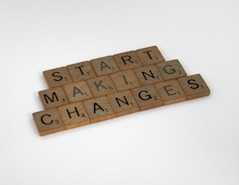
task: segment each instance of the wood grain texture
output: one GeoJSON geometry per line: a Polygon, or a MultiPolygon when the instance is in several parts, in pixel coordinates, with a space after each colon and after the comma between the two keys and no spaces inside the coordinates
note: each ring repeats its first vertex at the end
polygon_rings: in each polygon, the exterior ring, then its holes
{"type": "Polygon", "coordinates": [[[186,96],[183,90],[179,84],[177,80],[170,80],[172,81],[168,81],[155,84],[155,86],[163,100],[165,105],[171,104],[179,102],[184,101],[186,100],[186,96]]]}
{"type": "Polygon", "coordinates": [[[206,96],[208,96],[210,93],[210,91],[206,83],[200,74],[195,74],[190,76],[179,78],[178,81],[181,86],[185,92],[187,97],[187,99],[192,99],[201,97],[206,96]]]}
{"type": "Polygon", "coordinates": [[[137,78],[134,72],[135,71],[129,70],[125,71],[124,71],[112,74],[109,76],[111,77],[113,82],[114,82],[115,86],[118,91],[126,90],[134,88],[140,86],[139,80],[137,78]]]}
{"type": "Polygon", "coordinates": [[[81,62],[73,64],[67,66],[67,68],[70,74],[73,81],[74,82],[88,79],[96,77],[95,71],[93,69],[89,61],[83,61],[85,62],[81,62]]]}
{"type": "Polygon", "coordinates": [[[148,47],[136,50],[136,52],[139,57],[139,58],[143,65],[149,65],[159,63],[165,62],[165,60],[161,53],[157,47],[158,46],[150,46],[152,47],[148,47]]]}
{"type": "Polygon", "coordinates": [[[71,83],[72,81],[71,77],[66,67],[59,67],[61,68],[57,68],[49,70],[43,71],[43,74],[49,88],[55,87],[71,83]]]}
{"type": "Polygon", "coordinates": [[[94,59],[90,61],[92,66],[93,66],[94,71],[96,72],[97,76],[105,75],[113,73],[120,71],[119,67],[118,66],[112,56],[105,56],[107,57],[103,57],[95,59],[94,59]]]}
{"type": "Polygon", "coordinates": [[[69,103],[68,99],[62,87],[56,87],[54,88],[53,88],[45,90],[39,92],[40,99],[44,108],[47,109],[51,108],[56,107],[67,104],[69,103]]]}
{"type": "Polygon", "coordinates": [[[163,80],[170,80],[179,78],[187,75],[180,62],[176,59],[174,60],[168,61],[164,63],[160,63],[156,65],[158,66],[160,73],[161,73],[163,78],[165,79],[163,80]]]}
{"type": "Polygon", "coordinates": [[[63,88],[68,99],[71,103],[81,101],[88,99],[93,98],[93,96],[86,81],[78,81],[80,82],[75,82],[70,84],[64,85],[63,88]]]}
{"type": "Polygon", "coordinates": [[[122,53],[121,53],[114,55],[113,56],[114,59],[121,70],[125,70],[132,69],[142,66],[141,62],[138,57],[135,51],[130,51],[122,53]]]}
{"type": "Polygon", "coordinates": [[[81,101],[76,103],[69,104],[62,106],[58,107],[59,114],[60,114],[63,121],[66,127],[66,129],[69,129],[85,125],[90,124],[90,119],[87,112],[86,111],[81,101]]]}
{"type": "Polygon", "coordinates": [[[116,116],[120,116],[132,113],[139,111],[139,108],[137,103],[134,97],[130,91],[128,90],[124,91],[111,94],[107,96],[111,105],[113,108],[116,116]]]}
{"type": "Polygon", "coordinates": [[[141,85],[147,85],[155,83],[164,81],[164,78],[163,80],[162,76],[159,71],[155,65],[148,65],[150,66],[146,66],[140,67],[136,69],[134,69],[134,71],[137,77],[138,78],[141,85]]]}
{"type": "Polygon", "coordinates": [[[33,112],[33,117],[37,128],[39,133],[39,135],[43,136],[46,135],[57,132],[62,131],[66,129],[64,124],[59,113],[58,112],[57,108],[51,108],[53,109],[49,109],[34,113],[33,112]]]}
{"type": "Polygon", "coordinates": [[[162,99],[154,85],[148,85],[146,86],[142,86],[131,90],[140,108],[140,110],[145,110],[157,107],[162,106],[164,103],[163,99],[162,99]]]}
{"type": "Polygon", "coordinates": [[[97,97],[105,95],[116,92],[116,89],[111,79],[108,75],[103,76],[98,77],[88,80],[87,81],[87,82],[92,93],[94,97],[97,97]]]}
{"type": "Polygon", "coordinates": [[[133,51],[129,51],[97,58],[82,62],[71,64],[66,66],[44,71],[43,74],[50,89],[40,91],[39,96],[45,110],[38,112],[32,114],[40,135],[45,135],[67,129],[69,129],[102,121],[129,114],[179,102],[210,95],[210,90],[205,81],[200,74],[196,74],[188,76],[178,59],[166,61],[157,47],[158,46],[150,46],[133,51]]]}
{"type": "Polygon", "coordinates": [[[105,120],[114,118],[115,116],[115,112],[114,112],[112,107],[107,97],[106,96],[102,96],[102,97],[92,99],[84,101],[83,103],[86,109],[91,120],[91,123],[93,123],[105,120]]]}

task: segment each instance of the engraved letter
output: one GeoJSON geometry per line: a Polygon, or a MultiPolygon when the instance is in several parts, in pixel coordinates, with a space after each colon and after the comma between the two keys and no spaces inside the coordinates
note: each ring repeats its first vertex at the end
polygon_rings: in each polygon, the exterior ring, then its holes
{"type": "Polygon", "coordinates": [[[174,91],[174,89],[170,88],[172,89],[167,88],[173,85],[167,85],[169,86],[165,86],[163,87],[166,92],[168,96],[177,94],[174,92],[175,93],[171,92],[170,94],[170,91],[174,91]]]}
{"type": "Polygon", "coordinates": [[[104,68],[112,69],[111,68],[111,67],[105,63],[106,62],[101,61],[101,70],[102,72],[104,68]]]}
{"type": "Polygon", "coordinates": [[[97,91],[100,91],[99,87],[101,86],[102,88],[106,89],[108,88],[102,85],[102,81],[101,79],[98,83],[98,85],[95,81],[94,83],[96,87],[97,91]]]}
{"type": "Polygon", "coordinates": [[[75,108],[74,106],[75,111],[69,112],[69,109],[66,109],[67,113],[68,113],[68,117],[71,118],[72,118],[71,115],[72,113],[76,113],[79,118],[80,115],[78,111],[76,106],[75,108]]]}
{"type": "Polygon", "coordinates": [[[123,96],[124,100],[120,99],[116,97],[115,99],[118,104],[119,107],[121,107],[121,106],[120,102],[125,103],[123,104],[129,105],[129,103],[125,96],[123,96]]]}
{"type": "Polygon", "coordinates": [[[48,100],[53,103],[55,98],[56,98],[56,101],[60,101],[59,100],[57,96],[56,92],[53,92],[51,97],[50,97],[46,94],[43,95],[45,100],[47,104],[49,103],[48,100]]]}
{"type": "Polygon", "coordinates": [[[64,78],[60,75],[60,72],[56,72],[52,73],[52,76],[55,77],[57,77],[52,80],[56,81],[60,81],[64,78]]]}
{"type": "Polygon", "coordinates": [[[75,95],[79,93],[83,95],[85,94],[81,91],[81,90],[76,87],[74,87],[73,90],[73,97],[77,96],[75,95]]]}
{"type": "Polygon", "coordinates": [[[94,104],[94,113],[96,113],[96,111],[100,109],[101,111],[105,111],[104,110],[99,104],[95,103],[94,104]]]}
{"type": "Polygon", "coordinates": [[[172,74],[176,73],[176,69],[174,69],[172,65],[166,65],[163,67],[163,71],[168,74],[172,74]]]}
{"type": "Polygon", "coordinates": [[[52,116],[49,114],[45,114],[41,116],[41,122],[46,125],[49,125],[53,123],[53,120],[51,120],[48,122],[45,121],[44,117],[47,117],[45,116],[50,117],[52,116]]]}
{"type": "Polygon", "coordinates": [[[195,89],[199,88],[199,84],[195,82],[197,80],[191,79],[187,81],[188,84],[193,85],[195,86],[190,86],[191,89],[195,89]],[[194,82],[194,83],[193,84],[193,82],[194,82]]]}
{"type": "Polygon", "coordinates": [[[147,90],[143,90],[138,93],[140,99],[143,100],[147,100],[152,99],[152,97],[147,90]],[[142,96],[142,92],[144,95],[145,96],[142,96]]]}

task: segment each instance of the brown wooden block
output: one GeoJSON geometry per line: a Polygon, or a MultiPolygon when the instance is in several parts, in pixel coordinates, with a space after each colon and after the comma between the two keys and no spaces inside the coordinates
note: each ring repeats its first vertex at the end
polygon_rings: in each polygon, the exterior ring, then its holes
{"type": "Polygon", "coordinates": [[[201,97],[206,96],[208,96],[210,93],[210,91],[206,83],[200,74],[195,74],[190,76],[179,78],[178,80],[181,86],[185,92],[187,97],[187,99],[192,99],[201,97]]]}
{"type": "Polygon", "coordinates": [[[129,71],[124,71],[112,74],[110,76],[112,79],[114,83],[117,90],[120,91],[129,89],[134,88],[140,86],[140,84],[135,74],[132,70],[127,70],[129,71]]]}
{"type": "Polygon", "coordinates": [[[165,62],[165,59],[164,58],[158,49],[157,46],[153,46],[149,47],[136,50],[136,52],[139,57],[139,58],[143,65],[150,65],[152,64],[165,62]]]}
{"type": "Polygon", "coordinates": [[[114,112],[112,107],[109,102],[109,101],[106,96],[102,96],[102,97],[92,99],[84,101],[83,103],[89,116],[91,120],[91,123],[93,123],[105,120],[110,119],[115,117],[115,112],[114,112]]]}
{"type": "Polygon", "coordinates": [[[107,57],[103,57],[91,60],[91,65],[92,65],[94,70],[98,76],[103,75],[105,75],[120,71],[119,68],[114,60],[112,56],[105,56],[107,57]]]}
{"type": "Polygon", "coordinates": [[[65,92],[68,98],[71,103],[80,101],[92,98],[93,96],[90,90],[86,81],[78,81],[80,82],[76,82],[69,84],[63,86],[65,92]]]}
{"type": "Polygon", "coordinates": [[[158,67],[160,72],[165,80],[170,80],[179,78],[187,75],[185,71],[182,66],[178,60],[170,60],[172,61],[168,61],[164,63],[157,64],[158,67]]]}
{"type": "Polygon", "coordinates": [[[129,51],[127,52],[121,53],[114,55],[113,56],[114,59],[121,70],[125,70],[132,69],[142,66],[142,65],[135,51],[129,51]]]}
{"type": "Polygon", "coordinates": [[[68,69],[72,79],[74,82],[88,79],[96,77],[95,71],[93,69],[89,61],[84,61],[86,62],[82,62],[73,64],[67,66],[68,69]]]}
{"type": "Polygon", "coordinates": [[[37,128],[40,135],[42,136],[60,131],[61,131],[65,130],[65,126],[63,122],[59,113],[58,112],[57,108],[51,108],[53,109],[49,109],[42,111],[34,113],[33,112],[33,117],[37,128]]]}
{"type": "Polygon", "coordinates": [[[113,107],[116,116],[120,116],[132,113],[139,111],[139,108],[137,103],[134,98],[134,97],[130,91],[128,90],[126,91],[124,91],[115,93],[108,95],[108,98],[112,107],[113,107]]]}
{"type": "Polygon", "coordinates": [[[76,102],[78,103],[74,103],[58,107],[58,110],[66,127],[66,129],[69,129],[85,125],[90,124],[90,119],[87,112],[86,111],[82,103],[83,102],[76,102]]]}
{"type": "Polygon", "coordinates": [[[107,76],[102,76],[87,80],[87,82],[90,88],[92,93],[93,93],[94,97],[97,97],[105,95],[116,92],[115,86],[114,85],[112,81],[109,76],[105,75],[107,76]]]}
{"type": "Polygon", "coordinates": [[[155,86],[158,91],[164,102],[164,105],[166,105],[179,102],[186,100],[186,96],[183,90],[179,84],[177,80],[170,80],[172,81],[168,81],[155,84],[155,86]]]}
{"type": "Polygon", "coordinates": [[[156,107],[162,106],[164,104],[163,100],[159,94],[156,88],[152,85],[146,85],[148,86],[144,86],[136,88],[131,90],[140,108],[140,110],[145,110],[150,109],[156,107]]]}
{"type": "Polygon", "coordinates": [[[142,85],[146,85],[155,83],[163,81],[163,79],[159,71],[155,65],[150,65],[142,67],[135,69],[134,68],[135,73],[139,80],[141,84],[142,85]]]}
{"type": "Polygon", "coordinates": [[[49,88],[55,87],[67,84],[72,82],[70,75],[66,67],[59,67],[61,68],[57,68],[49,70],[43,71],[43,74],[49,88]]]}
{"type": "Polygon", "coordinates": [[[53,88],[45,90],[39,92],[39,94],[42,104],[45,109],[56,107],[62,105],[68,104],[69,102],[62,87],[57,87],[53,88]]]}

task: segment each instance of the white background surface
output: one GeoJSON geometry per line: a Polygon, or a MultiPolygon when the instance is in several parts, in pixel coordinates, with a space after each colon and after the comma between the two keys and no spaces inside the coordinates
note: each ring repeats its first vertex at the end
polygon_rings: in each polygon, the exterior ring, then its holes
{"type": "Polygon", "coordinates": [[[154,185],[162,184],[167,185],[239,185],[239,152],[238,81],[239,15],[239,3],[235,0],[176,1],[172,0],[112,1],[80,1],[54,1],[0,0],[0,49],[1,107],[0,126],[0,184],[7,185],[25,184],[90,185],[96,184],[109,185],[143,185],[147,184],[154,185]],[[38,91],[48,88],[42,76],[42,71],[82,61],[126,51],[146,47],[153,45],[157,45],[167,60],[178,58],[188,74],[200,73],[206,81],[211,90],[211,96],[149,110],[111,120],[42,137],[38,135],[31,114],[43,109],[38,96],[38,91]]]}

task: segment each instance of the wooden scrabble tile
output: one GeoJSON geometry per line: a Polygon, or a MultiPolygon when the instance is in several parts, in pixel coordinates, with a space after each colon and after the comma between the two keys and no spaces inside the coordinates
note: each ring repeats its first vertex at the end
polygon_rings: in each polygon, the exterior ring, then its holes
{"type": "Polygon", "coordinates": [[[134,68],[135,73],[139,80],[142,86],[143,85],[151,84],[163,81],[163,79],[159,71],[155,65],[147,65],[149,66],[145,66],[135,69],[134,68]]]}
{"type": "Polygon", "coordinates": [[[64,85],[63,88],[67,97],[71,103],[80,101],[92,98],[93,96],[90,90],[86,81],[78,81],[80,82],[75,82],[70,84],[64,85]]]}
{"type": "Polygon", "coordinates": [[[91,60],[91,65],[92,65],[94,70],[98,76],[103,75],[105,75],[120,71],[119,68],[114,60],[112,56],[105,56],[107,57],[103,57],[91,60]]]}
{"type": "Polygon", "coordinates": [[[42,104],[45,109],[56,107],[61,105],[68,104],[69,102],[62,87],[57,87],[53,88],[45,90],[39,92],[39,94],[42,104]]]}
{"type": "Polygon", "coordinates": [[[42,136],[60,131],[61,131],[65,130],[65,126],[62,120],[60,115],[57,110],[57,108],[51,108],[53,109],[49,109],[42,111],[34,113],[33,112],[33,117],[37,128],[40,135],[42,136]]]}
{"type": "Polygon", "coordinates": [[[72,79],[74,82],[88,79],[96,77],[96,75],[90,63],[91,62],[86,61],[84,62],[83,62],[72,64],[67,66],[67,70],[68,69],[72,79]]]}
{"type": "Polygon", "coordinates": [[[168,61],[164,63],[157,64],[158,67],[160,72],[165,80],[170,80],[179,78],[187,75],[185,71],[182,66],[178,60],[170,60],[172,61],[168,61]]]}
{"type": "Polygon", "coordinates": [[[150,109],[156,107],[162,106],[164,104],[163,100],[159,94],[156,88],[152,85],[146,85],[148,86],[144,86],[136,88],[131,90],[140,108],[140,110],[145,110],[150,109]]]}
{"type": "Polygon", "coordinates": [[[90,124],[90,119],[87,112],[86,111],[82,103],[83,102],[76,102],[78,103],[74,103],[58,107],[58,110],[66,127],[66,129],[69,129],[85,125],[90,124]]]}
{"type": "Polygon", "coordinates": [[[183,90],[177,81],[178,80],[172,80],[170,81],[162,82],[155,84],[155,86],[158,91],[164,102],[164,105],[166,105],[179,102],[186,100],[186,96],[183,90]]]}
{"type": "Polygon", "coordinates": [[[106,96],[103,96],[101,97],[88,100],[85,100],[83,103],[89,116],[91,120],[91,123],[93,123],[105,120],[110,119],[115,117],[115,112],[114,112],[112,107],[109,102],[109,101],[106,96]]]}
{"type": "Polygon", "coordinates": [[[110,76],[112,79],[114,83],[117,90],[120,91],[129,89],[134,88],[140,86],[140,84],[135,74],[132,70],[127,70],[129,71],[124,71],[112,74],[110,76]]]}
{"type": "Polygon", "coordinates": [[[125,70],[132,69],[142,66],[142,65],[135,51],[129,51],[127,52],[121,53],[114,55],[113,56],[114,59],[121,70],[125,70]]]}
{"type": "Polygon", "coordinates": [[[133,97],[132,93],[128,90],[120,92],[119,92],[108,95],[108,98],[112,107],[113,107],[116,116],[120,116],[132,113],[139,111],[139,109],[138,105],[135,100],[134,95],[133,97]]]}
{"type": "Polygon", "coordinates": [[[190,76],[179,78],[178,80],[181,86],[185,92],[187,97],[187,99],[192,99],[201,97],[206,96],[208,96],[210,93],[210,91],[207,85],[204,80],[200,74],[195,74],[190,76]]]}
{"type": "Polygon", "coordinates": [[[165,62],[165,59],[164,58],[158,49],[157,46],[153,46],[149,47],[136,50],[136,52],[139,57],[139,58],[143,65],[150,65],[152,64],[165,62]]]}
{"type": "Polygon", "coordinates": [[[94,97],[97,97],[105,95],[116,92],[115,86],[114,85],[112,81],[109,76],[105,75],[106,76],[102,76],[87,80],[87,82],[90,88],[92,93],[93,93],[94,97]]]}
{"type": "Polygon", "coordinates": [[[67,84],[72,82],[70,75],[66,67],[59,67],[61,68],[57,68],[49,70],[43,71],[43,74],[49,88],[55,87],[67,84]]]}
{"type": "Polygon", "coordinates": [[[39,92],[39,96],[45,110],[32,114],[40,135],[44,135],[93,123],[136,112],[183,101],[209,95],[210,91],[206,83],[200,74],[188,76],[180,63],[177,59],[165,62],[165,60],[157,46],[152,46],[116,54],[112,56],[106,56],[53,69],[44,71],[43,74],[50,89],[44,90],[39,92]]]}

